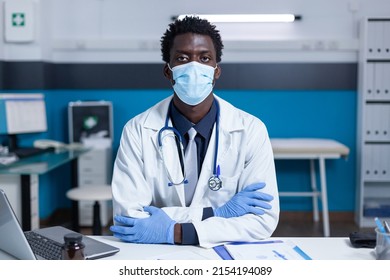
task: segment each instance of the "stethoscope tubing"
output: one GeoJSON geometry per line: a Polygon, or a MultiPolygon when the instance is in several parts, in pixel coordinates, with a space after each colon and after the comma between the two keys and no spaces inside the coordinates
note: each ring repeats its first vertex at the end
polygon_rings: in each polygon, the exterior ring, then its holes
{"type": "MultiPolygon", "coordinates": [[[[214,159],[213,174],[210,178],[215,177],[219,179],[220,172],[220,168],[217,164],[218,151],[219,139],[219,126],[220,110],[218,101],[215,100],[216,107],[217,113],[215,129],[216,127],[216,137],[214,159]]],[[[172,130],[173,133],[178,137],[179,145],[182,145],[182,137],[177,129],[171,126],[169,126],[169,112],[168,110],[167,114],[164,127],[159,130],[158,135],[158,144],[161,149],[162,145],[162,133],[167,130],[172,130]]],[[[184,163],[184,159],[182,157],[182,153],[179,153],[180,159],[180,161],[184,163]]],[[[175,185],[172,181],[169,185],[175,185]]],[[[186,180],[182,180],[184,181],[180,183],[186,182],[186,180]]],[[[184,170],[183,166],[182,165],[182,170],[184,170]]]]}

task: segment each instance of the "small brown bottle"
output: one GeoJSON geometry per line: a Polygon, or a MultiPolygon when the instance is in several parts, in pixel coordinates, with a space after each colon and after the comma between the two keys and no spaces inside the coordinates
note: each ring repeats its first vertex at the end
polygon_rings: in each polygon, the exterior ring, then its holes
{"type": "Polygon", "coordinates": [[[85,245],[82,241],[82,235],[77,233],[69,233],[64,236],[64,243],[62,249],[62,259],[65,260],[85,260],[85,256],[84,251],[85,245]]]}

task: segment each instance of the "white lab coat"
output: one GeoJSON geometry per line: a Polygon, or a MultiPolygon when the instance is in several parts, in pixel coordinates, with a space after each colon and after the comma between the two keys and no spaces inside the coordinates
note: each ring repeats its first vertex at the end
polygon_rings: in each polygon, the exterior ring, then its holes
{"type": "Polygon", "coordinates": [[[173,97],[168,97],[151,108],[130,120],[124,127],[114,167],[112,184],[114,215],[121,215],[141,218],[149,215],[142,210],[144,206],[152,205],[162,208],[170,218],[179,223],[193,223],[198,235],[200,246],[207,248],[231,241],[253,241],[270,237],[277,225],[279,217],[279,202],[273,154],[267,130],[264,124],[257,118],[245,112],[234,107],[223,99],[216,97],[220,106],[220,116],[218,157],[217,161],[220,166],[220,176],[223,186],[219,191],[211,191],[208,186],[208,180],[213,173],[215,146],[215,124],[192,202],[189,208],[185,206],[184,185],[168,186],[168,178],[159,149],[158,140],[158,132],[164,126],[170,101],[173,97]],[[247,186],[258,182],[265,182],[266,186],[262,191],[272,195],[275,199],[271,202],[272,208],[263,215],[248,214],[240,217],[231,218],[211,217],[202,221],[203,207],[209,207],[216,208],[226,203],[238,192],[247,186]]]}

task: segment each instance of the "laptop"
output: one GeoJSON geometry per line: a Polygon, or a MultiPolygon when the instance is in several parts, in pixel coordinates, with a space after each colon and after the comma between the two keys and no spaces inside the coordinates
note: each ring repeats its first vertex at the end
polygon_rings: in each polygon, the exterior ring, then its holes
{"type": "MultiPolygon", "coordinates": [[[[23,232],[21,227],[4,191],[0,188],[0,249],[18,259],[28,260],[45,259],[61,259],[61,254],[59,254],[61,247],[64,242],[63,236],[68,233],[75,233],[75,232],[60,226],[49,227],[30,231],[23,232]],[[38,239],[51,246],[46,246],[36,245],[38,239]]],[[[119,248],[107,244],[85,236],[83,236],[83,242],[85,246],[84,252],[87,259],[97,259],[109,256],[119,252],[119,248]]]]}

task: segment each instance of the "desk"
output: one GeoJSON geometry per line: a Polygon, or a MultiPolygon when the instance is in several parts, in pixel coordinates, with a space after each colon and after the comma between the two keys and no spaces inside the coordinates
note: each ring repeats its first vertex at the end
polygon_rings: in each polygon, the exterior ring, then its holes
{"type": "MultiPolygon", "coordinates": [[[[153,244],[138,244],[122,242],[111,236],[89,236],[98,240],[120,248],[120,252],[115,255],[111,256],[105,259],[123,260],[126,259],[155,259],[162,255],[173,254],[178,255],[183,255],[187,254],[194,258],[198,255],[198,259],[220,259],[213,249],[207,249],[195,246],[189,246],[153,244]]],[[[361,248],[357,249],[351,246],[348,238],[294,238],[279,238],[275,237],[270,239],[276,239],[285,241],[290,240],[298,246],[314,260],[375,260],[375,254],[374,249],[361,248]]]]}
{"type": "MultiPolygon", "coordinates": [[[[151,260],[156,259],[163,255],[167,256],[169,253],[173,256],[190,256],[187,258],[184,257],[180,259],[221,260],[221,258],[217,255],[213,249],[207,249],[196,246],[168,245],[156,244],[138,244],[122,242],[111,236],[90,236],[90,237],[120,248],[120,252],[110,257],[104,258],[104,260],[151,260]]],[[[374,249],[360,248],[358,249],[351,246],[348,238],[271,238],[285,241],[290,240],[302,249],[308,255],[314,260],[375,260],[375,253],[374,249]]],[[[12,256],[0,250],[0,260],[10,259],[14,259],[12,256]]]]}
{"type": "Polygon", "coordinates": [[[279,196],[299,196],[312,197],[313,205],[313,217],[316,222],[319,220],[319,214],[318,199],[321,199],[322,203],[323,224],[324,236],[329,238],[330,232],[327,193],[325,161],[325,159],[336,159],[342,157],[347,157],[349,153],[349,148],[339,142],[329,139],[299,138],[273,138],[271,141],[275,160],[310,160],[311,192],[280,192],[279,196]],[[319,164],[320,188],[317,188],[315,166],[313,161],[318,160],[319,164]]]}
{"type": "Polygon", "coordinates": [[[88,150],[84,149],[70,151],[66,150],[38,155],[22,159],[7,166],[0,166],[0,188],[4,189],[19,220],[21,220],[23,230],[25,231],[40,227],[39,226],[39,212],[38,205],[39,200],[38,193],[38,176],[46,173],[64,164],[68,163],[72,164],[72,187],[76,187],[77,169],[77,158],[88,150]]]}

